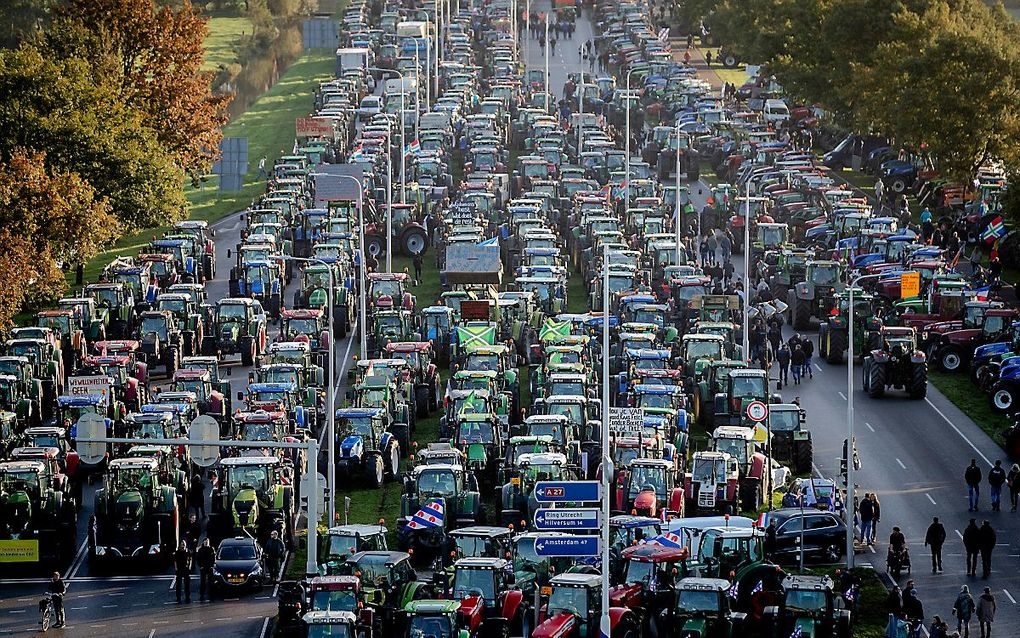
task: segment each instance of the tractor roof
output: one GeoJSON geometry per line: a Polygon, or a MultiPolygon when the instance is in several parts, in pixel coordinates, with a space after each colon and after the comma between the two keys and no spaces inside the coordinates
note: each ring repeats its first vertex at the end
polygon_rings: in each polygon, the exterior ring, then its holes
{"type": "Polygon", "coordinates": [[[109,462],[109,469],[114,469],[125,470],[138,469],[154,471],[158,468],[158,461],[152,457],[121,457],[123,458],[114,459],[109,462]]]}
{"type": "Polygon", "coordinates": [[[381,416],[386,413],[386,410],[382,408],[360,408],[344,408],[336,410],[336,418],[357,418],[376,417],[381,416]]]}
{"type": "Polygon", "coordinates": [[[283,319],[314,319],[323,316],[323,311],[320,309],[287,309],[282,312],[283,319]]]}
{"type": "Polygon", "coordinates": [[[712,578],[687,577],[682,579],[676,584],[676,590],[711,591],[722,592],[728,590],[731,586],[730,582],[724,579],[712,578]]]}
{"type": "Polygon", "coordinates": [[[221,458],[220,462],[222,466],[231,467],[260,466],[274,466],[280,464],[280,458],[271,456],[250,456],[248,457],[231,457],[221,458]]]}
{"type": "Polygon", "coordinates": [[[450,464],[432,464],[430,465],[419,465],[413,468],[412,473],[413,477],[417,478],[418,475],[425,472],[435,472],[444,471],[454,473],[462,473],[464,470],[463,466],[450,464]]]}
{"type": "Polygon", "coordinates": [[[530,453],[521,454],[518,458],[518,465],[565,465],[567,461],[566,456],[560,453],[546,452],[530,453]]]}
{"type": "Polygon", "coordinates": [[[753,440],[754,436],[754,428],[738,426],[720,426],[713,431],[712,436],[715,439],[739,439],[747,441],[753,440]]]}
{"type": "Polygon", "coordinates": [[[18,472],[16,473],[31,472],[40,473],[46,469],[45,462],[37,460],[20,460],[16,461],[9,461],[0,463],[0,473],[5,472],[18,472]]]}
{"type": "Polygon", "coordinates": [[[513,531],[508,527],[488,526],[470,526],[457,529],[450,532],[449,535],[456,537],[484,537],[489,538],[510,537],[513,531]]]}
{"type": "Polygon", "coordinates": [[[504,559],[492,557],[468,557],[459,559],[455,563],[455,568],[482,569],[492,569],[501,570],[505,568],[509,562],[504,559]]]}
{"type": "Polygon", "coordinates": [[[386,344],[385,348],[386,352],[399,352],[404,353],[417,352],[421,352],[429,349],[432,346],[430,342],[424,341],[426,342],[391,342],[386,344]]]}
{"type": "Polygon", "coordinates": [[[623,549],[622,554],[623,558],[639,562],[665,562],[685,560],[691,555],[687,548],[679,547],[668,547],[651,542],[646,542],[638,545],[627,547],[623,549]]]}
{"type": "Polygon", "coordinates": [[[356,618],[352,611],[333,611],[317,610],[306,612],[302,617],[302,621],[307,625],[346,625],[355,623],[356,618]]]}
{"type": "Polygon", "coordinates": [[[683,390],[682,386],[670,385],[660,385],[638,384],[633,386],[633,391],[639,394],[662,395],[674,395],[681,394],[683,390]]]}
{"type": "Polygon", "coordinates": [[[337,536],[353,536],[358,535],[365,536],[369,536],[386,533],[386,529],[383,525],[359,524],[350,524],[348,525],[336,526],[329,529],[327,534],[337,536]]]}
{"type": "Polygon", "coordinates": [[[416,614],[453,614],[461,607],[461,601],[457,600],[437,600],[423,599],[409,602],[404,607],[405,612],[416,614]]]}
{"type": "Polygon", "coordinates": [[[802,590],[831,591],[834,586],[833,579],[829,576],[825,575],[821,576],[807,575],[791,575],[783,581],[783,586],[787,591],[791,590],[802,590]]]}
{"type": "Polygon", "coordinates": [[[597,574],[569,573],[565,573],[554,576],[549,583],[554,586],[558,585],[578,587],[598,588],[601,584],[601,576],[597,574]]]}

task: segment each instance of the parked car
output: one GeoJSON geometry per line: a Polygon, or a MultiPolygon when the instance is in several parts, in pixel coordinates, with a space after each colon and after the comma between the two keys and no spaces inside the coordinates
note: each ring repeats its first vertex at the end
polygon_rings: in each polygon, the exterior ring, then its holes
{"type": "Polygon", "coordinates": [[[769,515],[776,525],[776,549],[773,561],[782,564],[794,564],[800,561],[802,526],[803,528],[803,549],[806,561],[829,563],[837,563],[845,553],[847,528],[843,520],[834,512],[795,508],[785,508],[773,511],[769,515]]]}
{"type": "Polygon", "coordinates": [[[263,551],[255,539],[248,537],[226,538],[218,545],[213,571],[213,589],[218,593],[261,588],[268,580],[268,575],[265,570],[263,551]]]}

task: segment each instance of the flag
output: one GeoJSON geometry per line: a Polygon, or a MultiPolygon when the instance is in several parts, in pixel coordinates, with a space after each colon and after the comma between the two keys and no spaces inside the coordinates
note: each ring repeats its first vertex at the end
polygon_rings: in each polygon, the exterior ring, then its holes
{"type": "Polygon", "coordinates": [[[976,300],[981,301],[987,301],[989,294],[990,290],[990,286],[986,286],[981,288],[975,289],[971,289],[966,292],[972,293],[976,296],[976,300]]]}
{"type": "Polygon", "coordinates": [[[848,603],[853,602],[856,597],[855,587],[851,585],[851,587],[847,589],[844,593],[844,598],[848,603]]]}
{"type": "Polygon", "coordinates": [[[486,411],[484,402],[485,401],[476,396],[475,390],[472,390],[465,399],[457,416],[474,413],[482,413],[486,411]]]}
{"type": "Polygon", "coordinates": [[[499,242],[498,236],[493,237],[482,241],[477,244],[479,246],[498,246],[499,242]]]}
{"type": "Polygon", "coordinates": [[[982,234],[982,238],[986,244],[991,244],[997,239],[1002,237],[1007,233],[1001,216],[996,215],[995,217],[991,219],[982,234]]]}
{"type": "Polygon", "coordinates": [[[790,636],[790,638],[802,638],[802,629],[800,625],[799,625],[794,628],[794,629],[790,636]]]}
{"type": "Polygon", "coordinates": [[[664,27],[659,31],[657,35],[657,39],[662,43],[666,43],[669,38],[669,34],[670,30],[669,27],[664,27]]]}
{"type": "Polygon", "coordinates": [[[550,318],[546,319],[540,331],[539,337],[540,341],[554,340],[569,336],[571,332],[571,323],[569,320],[559,321],[550,318]]]}
{"type": "Polygon", "coordinates": [[[359,143],[352,151],[349,159],[352,161],[363,158],[364,156],[364,151],[363,146],[359,143]]]}
{"type": "Polygon", "coordinates": [[[965,244],[962,244],[954,257],[950,263],[949,267],[952,269],[956,268],[964,251],[965,244]]]}
{"type": "Polygon", "coordinates": [[[751,592],[751,596],[753,596],[758,593],[763,591],[763,581],[759,580],[756,585],[752,588],[751,592]]]}
{"type": "Polygon", "coordinates": [[[757,519],[756,526],[760,528],[764,528],[768,526],[769,520],[769,512],[762,512],[757,519]]]}
{"type": "Polygon", "coordinates": [[[652,544],[670,548],[679,548],[683,547],[683,542],[680,536],[674,533],[667,532],[654,537],[645,542],[652,544]]]}
{"type": "Polygon", "coordinates": [[[413,155],[418,155],[421,151],[420,141],[416,139],[404,147],[404,156],[413,155]]]}
{"type": "Polygon", "coordinates": [[[598,193],[605,198],[607,202],[610,200],[611,194],[611,187],[608,183],[600,189],[598,193]]]}
{"type": "Polygon", "coordinates": [[[739,586],[739,582],[734,582],[731,586],[727,591],[727,595],[732,599],[737,601],[738,596],[739,586]]]}
{"type": "Polygon", "coordinates": [[[433,499],[429,501],[420,509],[417,512],[407,524],[407,528],[413,530],[431,528],[438,528],[444,526],[444,506],[440,500],[433,499]]]}

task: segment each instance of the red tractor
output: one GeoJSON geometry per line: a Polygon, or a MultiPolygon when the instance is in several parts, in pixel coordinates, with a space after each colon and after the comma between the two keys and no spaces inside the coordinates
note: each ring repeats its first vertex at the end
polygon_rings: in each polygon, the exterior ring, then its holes
{"type": "MultiPolygon", "coordinates": [[[[539,616],[540,623],[531,634],[533,638],[593,638],[599,635],[602,610],[601,584],[602,578],[599,574],[565,573],[554,576],[550,582],[551,592],[546,603],[542,606],[539,616]]],[[[611,606],[609,610],[610,622],[610,638],[638,638],[641,634],[639,617],[629,608],[611,606]]]]}
{"type": "Polygon", "coordinates": [[[942,334],[936,339],[929,337],[928,353],[931,360],[939,365],[945,372],[955,372],[967,366],[975,348],[984,344],[1009,339],[1011,325],[1019,314],[1016,309],[991,309],[986,311],[980,326],[949,331],[942,334]]]}
{"type": "Polygon", "coordinates": [[[520,588],[514,588],[512,564],[505,559],[488,557],[468,557],[455,561],[453,568],[452,598],[461,602],[458,612],[460,620],[459,625],[467,629],[470,635],[489,636],[528,636],[532,614],[528,607],[526,595],[520,588]]]}
{"type": "Polygon", "coordinates": [[[677,484],[677,473],[675,461],[658,458],[633,458],[626,468],[617,473],[616,484],[615,511],[658,518],[663,510],[669,515],[682,516],[684,512],[684,497],[683,488],[677,484]]]}
{"type": "Polygon", "coordinates": [[[610,604],[614,607],[623,607],[633,610],[636,616],[642,619],[643,636],[653,634],[649,625],[657,620],[661,612],[668,607],[672,599],[677,581],[687,575],[687,562],[689,554],[688,548],[663,546],[656,543],[645,543],[625,548],[621,553],[624,563],[623,584],[615,586],[610,590],[610,604]]]}

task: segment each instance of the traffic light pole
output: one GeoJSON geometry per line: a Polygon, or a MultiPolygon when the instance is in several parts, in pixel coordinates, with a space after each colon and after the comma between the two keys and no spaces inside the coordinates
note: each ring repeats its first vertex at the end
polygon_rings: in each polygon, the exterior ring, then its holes
{"type": "Polygon", "coordinates": [[[319,450],[319,443],[314,438],[306,442],[246,441],[194,441],[186,439],[103,437],[82,437],[74,440],[79,443],[93,443],[168,446],[198,446],[240,448],[302,449],[306,451],[305,466],[303,470],[304,486],[301,494],[307,501],[307,551],[306,574],[309,578],[318,574],[317,553],[317,524],[320,516],[316,494],[317,487],[317,461],[319,450]]]}

